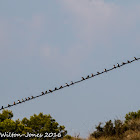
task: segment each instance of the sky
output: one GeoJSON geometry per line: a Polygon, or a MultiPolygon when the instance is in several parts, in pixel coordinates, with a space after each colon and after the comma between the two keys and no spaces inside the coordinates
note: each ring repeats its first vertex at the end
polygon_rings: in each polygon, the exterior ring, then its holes
{"type": "MultiPolygon", "coordinates": [[[[132,59],[134,57],[140,57],[140,0],[68,0],[40,1],[36,0],[24,1],[10,0],[8,1],[1,1],[0,8],[0,106],[7,106],[8,103],[11,104],[19,99],[40,94],[43,91],[56,88],[69,82],[79,80],[83,76],[99,71],[103,71],[104,68],[110,68],[115,64],[132,59]]],[[[125,114],[131,111],[136,111],[140,109],[139,94],[140,89],[139,85],[140,81],[139,73],[140,69],[140,62],[134,62],[134,63],[113,71],[70,87],[19,105],[10,108],[14,114],[14,119],[28,118],[34,114],[38,114],[42,112],[45,114],[50,114],[60,125],[64,125],[69,134],[74,136],[78,134],[82,137],[86,137],[95,130],[95,126],[100,122],[117,119],[124,119],[125,114]]]]}

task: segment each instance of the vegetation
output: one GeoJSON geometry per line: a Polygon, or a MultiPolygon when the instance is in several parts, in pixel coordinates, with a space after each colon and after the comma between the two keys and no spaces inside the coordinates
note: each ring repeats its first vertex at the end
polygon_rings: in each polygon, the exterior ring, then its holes
{"type": "MultiPolygon", "coordinates": [[[[19,134],[27,134],[28,132],[34,134],[45,134],[46,132],[51,133],[51,132],[54,133],[58,134],[59,133],[61,134],[61,138],[56,137],[54,138],[51,137],[41,138],[30,137],[26,138],[27,139],[33,140],[40,139],[44,139],[49,140],[53,139],[70,140],[84,140],[81,138],[77,137],[73,137],[69,135],[66,135],[67,133],[64,126],[60,126],[50,115],[43,115],[43,113],[41,113],[37,115],[35,114],[28,119],[27,118],[23,118],[22,121],[18,120],[12,120],[13,116],[13,114],[12,112],[7,110],[3,110],[3,111],[0,115],[0,133],[11,132],[13,132],[19,134]]],[[[107,121],[104,125],[101,123],[100,123],[95,127],[96,129],[97,130],[90,134],[89,138],[85,139],[88,140],[140,140],[140,110],[136,112],[128,112],[130,113],[126,114],[125,119],[124,121],[118,120],[110,121],[112,120],[107,121]]],[[[24,140],[25,138],[24,137],[22,138],[16,137],[18,138],[0,138],[0,139],[7,140],[11,140],[15,139],[16,140],[24,140]]]]}
{"type": "Polygon", "coordinates": [[[96,126],[96,131],[93,132],[90,136],[90,138],[94,139],[97,140],[95,139],[104,140],[121,140],[125,139],[140,140],[140,110],[137,112],[131,112],[127,114],[126,113],[125,120],[126,121],[116,120],[113,122],[110,120],[106,122],[104,126],[102,126],[102,122],[101,124],[100,122],[98,126],[96,126]]]}
{"type": "MultiPolygon", "coordinates": [[[[38,115],[34,114],[34,115],[29,118],[31,119],[23,118],[22,121],[18,120],[12,120],[13,116],[13,114],[12,112],[7,110],[3,110],[3,111],[0,115],[0,131],[3,135],[6,132],[13,132],[19,134],[25,134],[29,133],[34,134],[41,134],[45,135],[46,132],[55,134],[60,134],[61,138],[63,138],[67,133],[64,126],[60,126],[50,115],[43,115],[43,113],[41,113],[38,115]]],[[[23,138],[23,140],[26,138],[24,137],[20,137],[22,138],[17,137],[15,138],[8,138],[8,140],[19,139],[22,140],[23,138]]],[[[47,138],[42,137],[44,138],[38,138],[38,139],[49,139],[51,138],[45,137],[47,138]]],[[[37,139],[32,137],[28,137],[27,139],[37,139]]],[[[1,139],[7,140],[6,138],[0,138],[1,139]]],[[[57,138],[58,137],[54,138],[57,139],[57,138]]]]}

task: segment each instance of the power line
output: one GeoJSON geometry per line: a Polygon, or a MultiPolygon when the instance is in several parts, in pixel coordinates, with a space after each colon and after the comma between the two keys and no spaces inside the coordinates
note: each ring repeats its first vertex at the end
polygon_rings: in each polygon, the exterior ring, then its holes
{"type": "Polygon", "coordinates": [[[113,65],[113,67],[109,69],[103,69],[105,70],[101,72],[97,72],[96,74],[87,75],[86,77],[82,77],[82,79],[74,82],[72,80],[70,84],[66,83],[65,86],[60,86],[58,89],[56,86],[54,90],[52,90],[50,89],[49,91],[41,92],[42,93],[36,96],[32,96],[24,99],[25,100],[21,99],[23,100],[18,100],[18,102],[14,102],[13,104],[8,104],[8,105],[4,107],[3,105],[0,110],[1,110],[12,107],[13,106],[23,103],[24,103],[26,102],[34,99],[45,95],[51,93],[55,91],[60,90],[64,88],[69,87],[80,82],[87,80],[96,76],[98,76],[105,73],[116,69],[128,64],[131,64],[132,62],[140,60],[140,58],[138,58],[134,57],[134,59],[130,61],[129,60],[126,62],[122,62],[122,64],[118,64],[117,62],[117,65],[113,65]]]}

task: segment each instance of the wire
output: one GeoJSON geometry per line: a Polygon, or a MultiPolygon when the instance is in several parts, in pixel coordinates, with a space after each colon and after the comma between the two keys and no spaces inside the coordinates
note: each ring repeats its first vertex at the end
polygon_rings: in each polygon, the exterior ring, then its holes
{"type": "Polygon", "coordinates": [[[60,90],[64,88],[69,87],[73,85],[81,82],[87,80],[96,76],[99,76],[100,75],[116,69],[128,64],[131,64],[132,62],[140,60],[140,58],[138,58],[134,57],[134,59],[130,61],[129,60],[126,62],[122,62],[122,64],[118,64],[117,62],[117,65],[113,65],[113,67],[109,69],[103,69],[105,70],[101,72],[97,72],[96,74],[87,75],[87,77],[82,77],[82,79],[74,82],[72,80],[70,84],[66,83],[66,85],[64,86],[60,86],[58,89],[56,86],[54,90],[44,91],[46,92],[40,92],[42,93],[36,96],[32,96],[27,98],[26,97],[24,101],[22,98],[21,102],[19,99],[18,102],[14,102],[13,104],[8,104],[8,105],[4,107],[3,105],[0,110],[1,110],[12,107],[13,106],[15,106],[19,104],[24,103],[28,101],[30,101],[36,98],[38,98],[47,94],[51,93],[55,91],[60,90]]]}

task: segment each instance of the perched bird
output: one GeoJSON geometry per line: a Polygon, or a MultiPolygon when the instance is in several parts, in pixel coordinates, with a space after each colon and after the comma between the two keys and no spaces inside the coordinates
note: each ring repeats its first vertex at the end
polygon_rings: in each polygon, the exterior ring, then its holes
{"type": "Polygon", "coordinates": [[[4,109],[3,105],[1,108],[2,109],[4,109]]]}
{"type": "Polygon", "coordinates": [[[120,67],[120,66],[117,62],[117,66],[120,67]]]}
{"type": "Polygon", "coordinates": [[[66,86],[68,86],[70,85],[66,83],[66,86]]]}
{"type": "Polygon", "coordinates": [[[86,78],[87,80],[89,78],[89,74],[86,78]]]}
{"type": "Polygon", "coordinates": [[[31,96],[32,99],[35,97],[31,96]]]}
{"type": "Polygon", "coordinates": [[[49,93],[47,92],[46,90],[45,94],[49,93]]]}
{"type": "Polygon", "coordinates": [[[127,63],[122,62],[122,65],[125,65],[127,63]]]}
{"type": "Polygon", "coordinates": [[[17,104],[15,103],[14,101],[13,105],[17,104]]]}
{"type": "Polygon", "coordinates": [[[128,59],[127,63],[131,63],[128,59]]]}
{"type": "Polygon", "coordinates": [[[28,100],[30,100],[30,97],[28,97],[28,100]]]}
{"type": "Polygon", "coordinates": [[[9,107],[10,107],[9,103],[8,106],[9,107]]]}
{"type": "Polygon", "coordinates": [[[84,76],[83,78],[82,76],[82,80],[85,80],[84,76]]]}
{"type": "Polygon", "coordinates": [[[72,86],[74,84],[72,80],[71,83],[72,86]]]}
{"type": "MultiPolygon", "coordinates": [[[[23,98],[22,101],[23,102],[24,102],[23,98]]],[[[26,101],[26,98],[25,99],[26,101]]]]}
{"type": "Polygon", "coordinates": [[[106,68],[105,70],[104,68],[104,72],[107,72],[106,68]]]}
{"type": "Polygon", "coordinates": [[[94,77],[93,73],[92,75],[91,73],[91,77],[94,77]]]}
{"type": "Polygon", "coordinates": [[[63,88],[63,86],[59,86],[61,87],[59,89],[63,88]]]}
{"type": "Polygon", "coordinates": [[[42,92],[42,95],[44,95],[44,92],[42,92]]]}
{"type": "Polygon", "coordinates": [[[21,103],[19,99],[18,102],[19,103],[21,103]]]}
{"type": "Polygon", "coordinates": [[[136,59],[138,58],[134,57],[135,60],[138,60],[136,59]]]}
{"type": "Polygon", "coordinates": [[[100,72],[97,72],[97,74],[100,74],[100,72]]]}
{"type": "Polygon", "coordinates": [[[52,90],[48,90],[51,92],[52,92],[52,90]]]}
{"type": "Polygon", "coordinates": [[[56,90],[58,90],[56,86],[55,89],[56,90]]]}
{"type": "Polygon", "coordinates": [[[113,65],[114,68],[117,68],[115,67],[117,66],[113,65]]]}
{"type": "Polygon", "coordinates": [[[25,98],[25,102],[26,101],[29,99],[25,98]]]}

